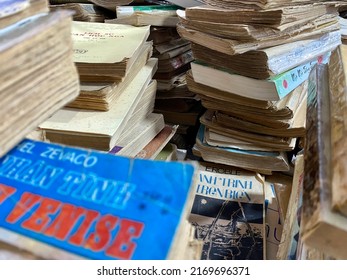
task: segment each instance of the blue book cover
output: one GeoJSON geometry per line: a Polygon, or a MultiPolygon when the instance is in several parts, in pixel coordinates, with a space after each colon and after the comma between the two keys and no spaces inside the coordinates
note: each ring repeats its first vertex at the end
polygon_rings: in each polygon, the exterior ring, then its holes
{"type": "Polygon", "coordinates": [[[0,227],[5,229],[89,259],[167,259],[175,234],[187,205],[190,189],[195,168],[193,164],[174,162],[166,162],[127,158],[94,151],[35,141],[26,139],[6,155],[0,159],[0,227]]]}

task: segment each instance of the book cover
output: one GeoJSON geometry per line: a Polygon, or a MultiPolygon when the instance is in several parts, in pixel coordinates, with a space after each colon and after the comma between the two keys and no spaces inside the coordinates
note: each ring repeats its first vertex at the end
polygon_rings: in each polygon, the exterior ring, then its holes
{"type": "MultiPolygon", "coordinates": [[[[89,259],[163,259],[167,258],[180,223],[185,218],[184,211],[187,204],[195,165],[187,163],[162,162],[120,157],[94,151],[29,140],[25,140],[0,160],[0,227],[7,230],[89,259]]],[[[40,250],[37,245],[33,250],[40,250]]]]}
{"type": "Polygon", "coordinates": [[[212,260],[233,260],[264,259],[265,255],[264,200],[264,183],[255,173],[244,171],[231,171],[236,168],[228,167],[224,167],[227,171],[223,173],[219,172],[224,169],[214,164],[208,164],[199,171],[195,185],[195,197],[189,220],[196,228],[196,234],[198,239],[203,240],[204,244],[201,259],[212,260]]]}

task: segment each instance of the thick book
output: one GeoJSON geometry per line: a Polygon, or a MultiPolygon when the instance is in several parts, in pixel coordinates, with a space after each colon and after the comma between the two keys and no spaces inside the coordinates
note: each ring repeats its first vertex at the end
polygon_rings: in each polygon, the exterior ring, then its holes
{"type": "MultiPolygon", "coordinates": [[[[228,0],[201,0],[206,4],[223,8],[233,9],[238,8],[249,10],[265,10],[273,8],[279,8],[286,7],[290,8],[295,7],[299,8],[305,4],[311,4],[312,9],[312,1],[308,0],[255,0],[253,1],[237,0],[232,1],[228,0]]],[[[324,2],[324,0],[314,1],[317,2],[324,2]]]]}
{"type": "MultiPolygon", "coordinates": [[[[186,8],[186,16],[188,20],[202,21],[214,23],[231,24],[250,24],[258,26],[269,26],[274,28],[285,25],[288,25],[293,22],[306,22],[323,15],[336,11],[336,9],[322,4],[310,5],[294,5],[286,7],[284,6],[272,9],[261,10],[251,9],[240,9],[236,8],[230,9],[224,7],[220,7],[217,5],[208,5],[186,8]]],[[[230,5],[236,1],[229,1],[230,5]]],[[[211,0],[211,2],[216,2],[215,0],[211,0]]]]}
{"type": "Polygon", "coordinates": [[[266,152],[254,151],[239,149],[232,148],[214,147],[207,144],[204,140],[205,136],[204,135],[205,130],[203,125],[201,125],[197,134],[195,147],[198,151],[197,156],[201,156],[204,160],[217,163],[230,165],[249,170],[257,170],[263,174],[268,174],[268,172],[277,171],[289,171],[289,164],[288,159],[286,153],[282,152],[266,152]]]}
{"type": "Polygon", "coordinates": [[[199,61],[195,61],[191,63],[192,74],[194,79],[197,83],[203,84],[217,89],[223,91],[254,99],[268,101],[275,101],[283,98],[305,81],[308,77],[311,69],[317,62],[317,60],[312,61],[301,65],[281,74],[265,80],[262,80],[251,78],[236,74],[224,68],[219,68],[199,61]]]}
{"type": "Polygon", "coordinates": [[[347,182],[345,179],[345,174],[347,174],[346,164],[347,156],[347,143],[346,139],[347,135],[347,94],[346,90],[347,72],[347,45],[341,45],[340,48],[333,55],[329,65],[330,89],[331,124],[332,158],[333,165],[332,166],[333,171],[332,178],[332,204],[334,208],[345,216],[347,216],[347,182]]]}
{"type": "Polygon", "coordinates": [[[208,260],[261,260],[266,258],[265,243],[266,238],[265,229],[265,206],[264,183],[263,179],[259,174],[231,167],[206,162],[202,162],[200,166],[194,186],[195,192],[195,199],[189,217],[189,221],[196,227],[196,235],[198,239],[203,241],[203,247],[201,259],[208,260]]]}
{"type": "Polygon", "coordinates": [[[338,75],[338,72],[332,72],[329,76],[328,65],[319,65],[310,75],[310,86],[308,96],[307,121],[307,134],[305,142],[305,170],[303,194],[303,207],[301,223],[301,232],[302,240],[306,245],[320,250],[337,259],[347,259],[347,253],[344,246],[347,241],[347,217],[333,209],[332,198],[333,190],[333,185],[332,178],[339,170],[332,168],[335,160],[332,156],[333,152],[332,145],[334,141],[331,137],[331,116],[336,112],[331,112],[330,103],[330,94],[329,85],[333,75],[338,75]]]}
{"type": "Polygon", "coordinates": [[[140,53],[135,62],[130,66],[126,75],[121,81],[113,82],[80,82],[80,92],[78,97],[72,102],[67,105],[67,107],[73,108],[93,110],[108,111],[112,107],[111,105],[121,94],[133,81],[135,77],[139,72],[146,64],[152,53],[152,45],[150,42],[146,42],[140,49],[140,53]]]}
{"type": "Polygon", "coordinates": [[[79,91],[79,82],[77,70],[72,60],[72,52],[73,44],[71,38],[71,13],[66,11],[45,14],[38,17],[32,17],[11,26],[2,30],[0,36],[0,57],[2,64],[0,71],[0,104],[2,108],[0,115],[2,121],[0,125],[0,156],[2,156],[19,142],[42,122],[76,97],[79,91]]]}
{"type": "Polygon", "coordinates": [[[191,163],[165,162],[126,158],[88,150],[29,140],[25,140],[0,160],[0,240],[30,252],[44,259],[128,259],[145,260],[184,259],[200,255],[193,239],[193,228],[187,221],[187,216],[191,207],[193,194],[191,185],[196,167],[191,163]]]}

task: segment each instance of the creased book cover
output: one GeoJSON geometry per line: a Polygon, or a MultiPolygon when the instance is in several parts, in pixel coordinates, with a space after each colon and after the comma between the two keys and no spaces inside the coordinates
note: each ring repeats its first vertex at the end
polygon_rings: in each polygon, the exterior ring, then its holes
{"type": "Polygon", "coordinates": [[[237,170],[227,166],[211,164],[206,163],[199,171],[197,175],[199,177],[195,181],[195,197],[189,218],[189,221],[196,227],[196,235],[198,239],[203,241],[203,251],[200,259],[211,260],[248,260],[265,259],[265,221],[264,217],[265,213],[264,200],[264,182],[262,178],[254,173],[241,170],[237,170]]]}
{"type": "MultiPolygon", "coordinates": [[[[87,259],[167,259],[181,221],[186,218],[185,210],[189,201],[190,188],[195,168],[193,164],[173,162],[163,162],[121,157],[94,151],[29,140],[25,140],[0,160],[0,229],[36,241],[40,244],[48,245],[87,259]]],[[[56,258],[56,256],[47,256],[46,252],[38,252],[40,246],[25,247],[26,243],[17,241],[16,245],[40,254],[45,258],[56,258]]],[[[11,236],[1,234],[0,239],[5,242],[10,242],[11,236]]]]}

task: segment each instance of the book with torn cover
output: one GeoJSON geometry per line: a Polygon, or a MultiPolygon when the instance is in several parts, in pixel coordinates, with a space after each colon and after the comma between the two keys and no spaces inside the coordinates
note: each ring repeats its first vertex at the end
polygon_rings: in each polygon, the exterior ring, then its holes
{"type": "Polygon", "coordinates": [[[235,168],[206,162],[201,162],[194,186],[195,192],[195,199],[189,217],[189,221],[196,227],[196,235],[198,239],[203,241],[203,248],[201,259],[210,260],[260,260],[265,259],[266,246],[265,242],[266,238],[265,229],[265,210],[264,179],[260,175],[256,173],[235,168]]]}
{"type": "Polygon", "coordinates": [[[191,208],[193,193],[191,185],[194,177],[195,167],[192,163],[164,162],[149,160],[127,158],[94,151],[29,140],[25,140],[0,160],[0,240],[11,245],[45,259],[88,259],[151,260],[199,258],[201,252],[199,243],[193,240],[194,228],[186,221],[191,208]]]}

